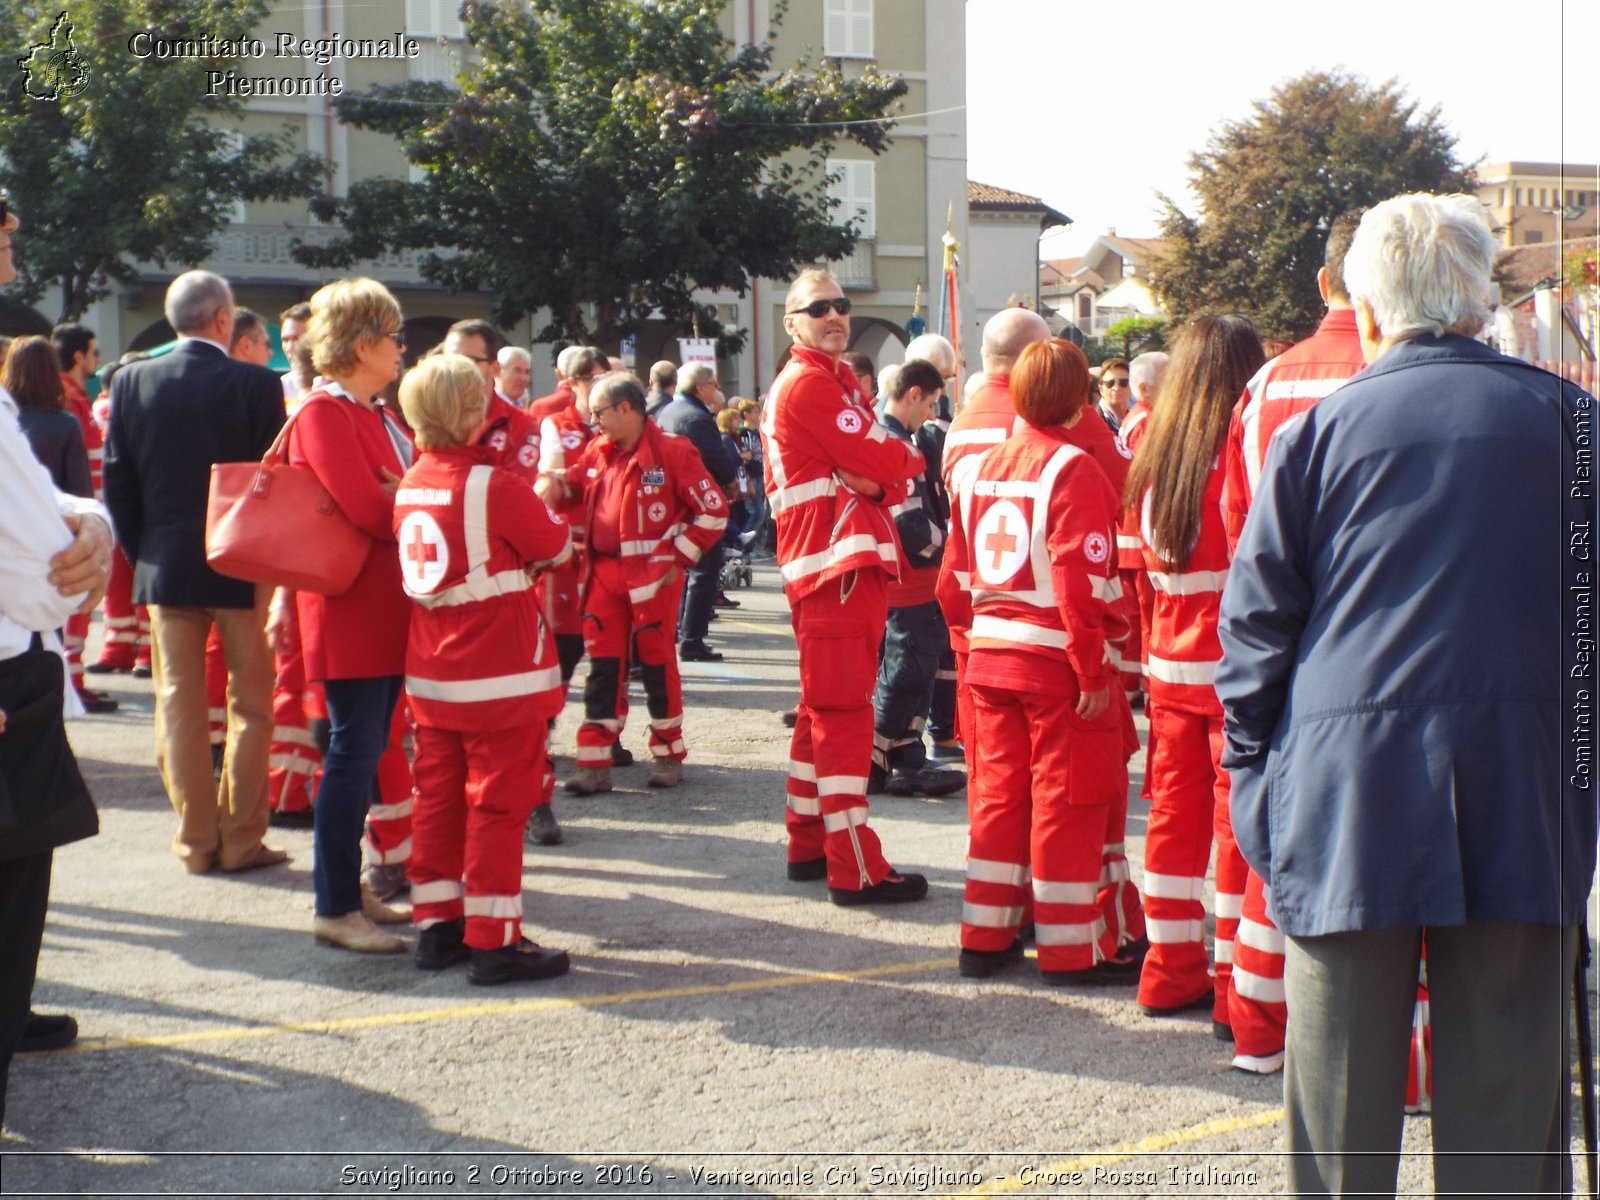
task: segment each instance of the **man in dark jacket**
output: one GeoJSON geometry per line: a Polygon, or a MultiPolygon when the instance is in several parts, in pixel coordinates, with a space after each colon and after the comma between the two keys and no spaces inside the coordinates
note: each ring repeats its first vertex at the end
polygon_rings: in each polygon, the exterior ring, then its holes
{"type": "MultiPolygon", "coordinates": [[[[687,438],[695,445],[707,472],[725,492],[734,483],[739,464],[725,447],[714,416],[725,404],[714,368],[698,361],[685,366],[679,373],[679,395],[655,417],[663,432],[687,438]]],[[[688,572],[678,630],[680,660],[694,662],[721,662],[722,654],[706,645],[705,639],[719,587],[725,550],[720,542],[708,549],[688,572]]]]}
{"type": "Polygon", "coordinates": [[[1437,1191],[1508,1195],[1564,1193],[1570,1188],[1566,1025],[1576,941],[1596,863],[1592,703],[1592,487],[1593,399],[1557,378],[1474,341],[1487,318],[1495,242],[1476,199],[1410,194],[1366,212],[1345,260],[1345,277],[1368,367],[1273,438],[1223,595],[1216,690],[1225,708],[1233,825],[1240,849],[1270,890],[1272,916],[1287,937],[1285,1109],[1291,1192],[1307,1195],[1395,1192],[1412,1013],[1424,926],[1436,1065],[1432,1128],[1437,1191]]]}
{"type": "Polygon", "coordinates": [[[272,726],[273,660],[263,633],[269,588],[218,575],[205,560],[205,525],[210,469],[213,463],[259,459],[270,446],[284,420],[281,380],[267,368],[235,360],[228,355],[235,306],[228,282],[209,272],[191,271],[176,278],[166,292],[165,313],[180,339],[171,353],[120,370],[113,381],[104,490],[123,548],[134,565],[134,600],[150,605],[156,704],[155,736],[158,767],[181,824],[172,846],[191,873],[246,870],[285,861],[288,854],[262,844],[269,814],[266,783],[272,726]],[[228,735],[220,784],[214,778],[208,738],[204,659],[206,640],[213,624],[218,630],[228,671],[228,735]]]}

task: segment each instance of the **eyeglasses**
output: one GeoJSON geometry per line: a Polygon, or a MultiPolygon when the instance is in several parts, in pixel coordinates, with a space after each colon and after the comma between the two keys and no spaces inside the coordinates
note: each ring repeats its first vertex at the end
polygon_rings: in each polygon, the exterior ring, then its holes
{"type": "Polygon", "coordinates": [[[608,405],[598,406],[590,405],[591,416],[597,418],[617,407],[614,403],[608,405]]]}
{"type": "Polygon", "coordinates": [[[9,221],[9,209],[10,199],[8,193],[0,191],[0,227],[2,227],[9,221]]]}
{"type": "Polygon", "coordinates": [[[1130,378],[1120,377],[1118,378],[1109,378],[1102,380],[1102,386],[1113,387],[1130,387],[1130,378]]]}
{"type": "Polygon", "coordinates": [[[830,299],[816,299],[801,309],[789,311],[788,315],[798,315],[802,313],[814,319],[821,319],[825,317],[830,309],[839,315],[849,315],[853,304],[848,297],[838,297],[830,299]]]}
{"type": "Polygon", "coordinates": [[[393,340],[398,348],[404,349],[406,342],[406,337],[403,329],[389,333],[384,336],[393,340]]]}

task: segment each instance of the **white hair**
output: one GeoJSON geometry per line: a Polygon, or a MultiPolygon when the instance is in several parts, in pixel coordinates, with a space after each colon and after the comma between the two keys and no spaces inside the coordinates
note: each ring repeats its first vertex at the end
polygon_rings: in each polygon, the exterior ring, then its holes
{"type": "Polygon", "coordinates": [[[498,364],[503,367],[507,366],[513,361],[519,360],[526,365],[531,365],[531,359],[528,352],[519,347],[509,345],[501,348],[497,356],[498,364]]]}
{"type": "MultiPolygon", "coordinates": [[[[924,333],[911,341],[906,347],[903,355],[903,359],[922,358],[931,362],[945,374],[956,370],[956,357],[954,347],[948,339],[936,333],[924,333]]],[[[880,378],[880,390],[884,386],[880,378]]]]}
{"type": "Polygon", "coordinates": [[[174,330],[182,335],[205,328],[214,319],[218,312],[232,305],[232,293],[228,282],[220,276],[203,270],[191,270],[180,275],[171,282],[165,295],[164,314],[174,330]]]}
{"type": "Polygon", "coordinates": [[[882,368],[877,377],[877,381],[880,394],[887,398],[893,394],[901,369],[901,364],[891,364],[882,368]]]}
{"type": "Polygon", "coordinates": [[[1131,388],[1137,394],[1142,386],[1158,382],[1169,362],[1169,354],[1159,351],[1141,353],[1130,361],[1129,366],[1131,388]]]}
{"type": "Polygon", "coordinates": [[[1420,333],[1469,332],[1487,321],[1491,312],[1491,275],[1496,245],[1482,204],[1472,196],[1413,193],[1392,198],[1369,209],[1362,218],[1345,259],[1345,283],[1352,301],[1366,301],[1383,336],[1392,339],[1420,333]]]}

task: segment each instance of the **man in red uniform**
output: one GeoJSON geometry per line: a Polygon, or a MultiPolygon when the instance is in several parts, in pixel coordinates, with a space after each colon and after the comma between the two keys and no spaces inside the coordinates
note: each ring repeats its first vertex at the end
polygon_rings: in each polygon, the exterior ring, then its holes
{"type": "Polygon", "coordinates": [[[889,507],[905,500],[909,481],[923,469],[924,459],[914,447],[889,436],[859,399],[856,378],[839,360],[850,339],[849,303],[832,274],[808,268],[791,284],[786,297],[785,327],[793,341],[790,360],[772,387],[761,426],[768,495],[777,527],[779,560],[799,653],[801,696],[792,740],[787,809],[789,879],[828,881],[830,900],[841,905],[910,901],[926,896],[926,878],[893,871],[867,821],[866,785],[872,757],[873,714],[871,701],[879,646],[887,618],[887,580],[899,573],[900,551],[889,507]]]}
{"type": "MultiPolygon", "coordinates": [[[[98,659],[84,668],[88,674],[132,673],[133,677],[148,678],[152,675],[149,613],[146,606],[133,604],[133,569],[126,556],[119,549],[113,556],[111,580],[105,595],[103,611],[103,641],[98,659]]],[[[109,364],[100,373],[101,390],[92,404],[93,420],[103,441],[109,421],[111,379],[121,366],[147,356],[132,352],[119,363],[109,364]]]]}
{"type": "Polygon", "coordinates": [[[674,634],[684,570],[721,539],[728,511],[720,489],[707,474],[691,442],[665,434],[647,419],[644,389],[633,376],[619,372],[602,377],[593,390],[590,409],[603,435],[589,443],[566,473],[566,507],[580,510],[586,553],[582,590],[585,648],[591,663],[584,694],[586,719],[578,733],[578,772],[566,788],[581,795],[609,791],[612,751],[626,718],[627,659],[631,640],[637,651],[650,715],[651,787],[671,787],[680,782],[686,751],[682,731],[682,697],[674,634]]]}
{"type": "Polygon", "coordinates": [[[405,590],[419,606],[410,625],[405,677],[416,728],[414,835],[410,865],[414,920],[421,932],[414,959],[419,969],[438,970],[470,957],[469,982],[482,985],[552,977],[568,970],[567,953],[541,947],[522,936],[522,832],[544,773],[544,739],[528,733],[548,721],[560,701],[559,673],[548,633],[537,619],[528,566],[558,557],[567,547],[567,531],[523,482],[491,463],[496,451],[471,443],[487,408],[473,372],[459,356],[445,355],[416,367],[401,384],[401,404],[422,452],[395,494],[394,520],[405,590]]]}
{"type": "MultiPolygon", "coordinates": [[[[982,455],[1023,428],[1025,423],[1017,416],[1010,387],[1010,371],[1027,346],[1050,338],[1047,324],[1034,311],[1011,307],[995,315],[985,326],[982,347],[984,382],[957,414],[946,437],[943,464],[946,487],[952,498],[966,474],[976,469],[982,455]]],[[[1116,723],[1124,772],[1116,796],[1107,796],[1111,811],[1106,826],[1100,900],[1108,925],[1118,932],[1119,941],[1137,955],[1143,950],[1145,929],[1142,905],[1127,862],[1125,835],[1127,811],[1126,762],[1138,748],[1137,734],[1125,696],[1116,702],[1123,715],[1116,723]]],[[[1102,420],[1079,420],[1063,431],[1066,442],[1085,452],[1100,468],[1118,497],[1127,473],[1128,455],[1102,420]]],[[[963,731],[974,726],[970,690],[963,685],[967,650],[965,634],[951,621],[951,644],[956,656],[958,721],[963,731]]],[[[1117,670],[1125,670],[1124,637],[1106,643],[1117,670]]],[[[975,779],[982,768],[971,742],[966,740],[969,779],[975,779]]],[[[1134,615],[1133,606],[1123,597],[1124,617],[1118,628],[1125,630],[1134,615]]],[[[1109,778],[1105,782],[1109,790],[1115,782],[1109,778]]],[[[1097,726],[1096,733],[1112,736],[1097,726]]]]}
{"type": "MultiPolygon", "coordinates": [[[[100,426],[94,419],[86,388],[86,381],[99,365],[100,357],[94,332],[80,323],[56,325],[51,334],[51,341],[60,363],[67,408],[79,422],[88,452],[94,497],[103,498],[102,475],[104,436],[100,426]]],[[[106,693],[85,688],[83,654],[91,620],[90,613],[74,613],[64,625],[63,646],[73,685],[87,712],[107,713],[117,711],[118,702],[106,693]]]]}
{"type": "MultiPolygon", "coordinates": [[[[1335,220],[1317,281],[1328,311],[1314,335],[1269,362],[1251,379],[1232,416],[1226,448],[1223,511],[1230,552],[1238,543],[1271,438],[1284,423],[1317,403],[1365,367],[1355,316],[1343,279],[1344,258],[1359,222],[1360,213],[1348,213],[1335,220]]],[[[1236,942],[1228,1007],[1235,1046],[1234,1067],[1256,1073],[1272,1073],[1282,1068],[1287,1018],[1283,984],[1285,940],[1268,914],[1270,898],[1259,875],[1248,872],[1236,942]]]]}

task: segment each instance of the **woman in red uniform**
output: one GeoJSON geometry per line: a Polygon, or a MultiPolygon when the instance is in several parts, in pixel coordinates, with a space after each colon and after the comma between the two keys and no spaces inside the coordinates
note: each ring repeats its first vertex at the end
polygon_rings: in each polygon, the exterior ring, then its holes
{"type": "Polygon", "coordinates": [[[964,632],[970,649],[963,684],[970,692],[976,737],[967,744],[984,746],[986,766],[974,778],[969,798],[971,820],[960,960],[961,974],[982,977],[1022,954],[1018,934],[1030,880],[1040,971],[1050,985],[1131,982],[1138,974],[1138,956],[1118,948],[1118,936],[1096,904],[1102,853],[1114,799],[1125,784],[1120,685],[1106,642],[1127,636],[1115,558],[1116,495],[1100,465],[1072,442],[1071,428],[1080,420],[1099,420],[1087,407],[1089,380],[1084,354],[1065,340],[1050,340],[1026,347],[1009,377],[1015,410],[1025,425],[962,476],[952,507],[951,529],[937,597],[952,625],[964,632]]]}
{"type": "Polygon", "coordinates": [[[1162,1016],[1194,1008],[1211,1007],[1216,1034],[1226,1038],[1229,973],[1247,871],[1233,839],[1228,813],[1228,777],[1218,764],[1223,742],[1222,711],[1212,683],[1221,653],[1217,632],[1218,610],[1230,560],[1221,507],[1222,474],[1221,451],[1233,406],[1264,359],[1261,342],[1247,320],[1210,315],[1197,320],[1178,337],[1157,402],[1127,477],[1125,500],[1138,511],[1143,556],[1154,599],[1147,649],[1147,682],[1153,754],[1147,768],[1153,794],[1145,850],[1146,931],[1150,942],[1137,999],[1147,1015],[1162,1016]],[[1216,876],[1215,983],[1209,971],[1204,941],[1205,908],[1202,898],[1214,830],[1218,846],[1216,876]]]}
{"type": "Polygon", "coordinates": [[[387,745],[392,714],[401,690],[411,606],[403,591],[393,521],[395,489],[415,454],[410,437],[398,421],[374,404],[374,396],[399,375],[403,340],[401,308],[386,288],[371,279],[353,278],[331,283],[312,296],[308,330],[314,365],[325,381],[297,408],[289,440],[289,461],[312,469],[347,518],[374,539],[359,576],[343,596],[326,596],[301,590],[296,599],[307,678],[324,684],[331,736],[314,805],[314,932],[317,940],[361,952],[400,952],[405,942],[376,928],[374,922],[404,921],[406,916],[363,895],[360,879],[362,830],[377,765],[387,745]]]}
{"type": "Polygon", "coordinates": [[[527,567],[561,558],[569,551],[568,531],[519,475],[495,465],[500,451],[474,443],[484,423],[486,406],[481,376],[470,359],[447,353],[425,360],[402,381],[399,400],[422,453],[397,492],[393,520],[406,592],[419,607],[411,621],[405,680],[415,723],[415,793],[410,866],[415,921],[421,932],[414,960],[420,969],[437,970],[470,957],[469,982],[480,985],[553,977],[568,970],[568,954],[539,946],[522,935],[522,833],[545,776],[545,729],[564,698],[559,663],[527,567]]]}

